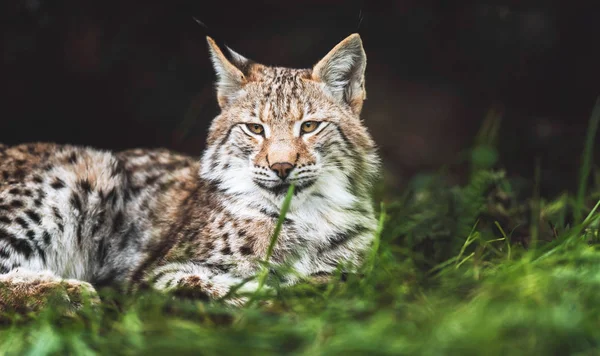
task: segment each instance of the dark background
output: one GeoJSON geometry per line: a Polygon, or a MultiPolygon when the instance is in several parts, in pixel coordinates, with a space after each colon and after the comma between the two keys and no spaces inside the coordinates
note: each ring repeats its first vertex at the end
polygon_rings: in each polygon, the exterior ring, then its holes
{"type": "Polygon", "coordinates": [[[434,170],[457,159],[460,153],[470,147],[487,113],[494,109],[502,118],[498,142],[502,167],[514,176],[532,177],[536,158],[541,161],[543,192],[555,193],[566,187],[574,187],[589,116],[600,87],[600,2],[573,1],[427,1],[423,0],[367,1],[319,0],[296,2],[276,0],[257,2],[205,1],[73,0],[4,0],[0,2],[2,37],[0,71],[0,142],[11,144],[30,141],[46,141],[88,145],[108,149],[163,146],[199,156],[203,148],[206,129],[218,110],[213,89],[214,74],[210,64],[204,36],[208,33],[247,57],[266,64],[308,68],[348,34],[360,32],[368,56],[367,101],[362,115],[381,148],[390,186],[401,188],[414,173],[434,170]],[[194,22],[193,15],[204,23],[208,30],[194,22]]]}

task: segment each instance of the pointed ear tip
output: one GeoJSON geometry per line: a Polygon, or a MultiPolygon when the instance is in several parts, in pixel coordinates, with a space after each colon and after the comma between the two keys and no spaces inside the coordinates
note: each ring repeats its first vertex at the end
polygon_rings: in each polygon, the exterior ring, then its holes
{"type": "Polygon", "coordinates": [[[211,57],[219,57],[219,55],[221,51],[219,47],[216,43],[210,36],[206,36],[206,38],[208,46],[209,54],[210,52],[211,57]]]}
{"type": "Polygon", "coordinates": [[[353,33],[347,37],[348,40],[362,42],[362,41],[361,37],[359,33],[353,33]]]}
{"type": "Polygon", "coordinates": [[[345,47],[348,46],[355,48],[363,48],[363,43],[361,38],[359,34],[357,33],[353,33],[340,42],[340,45],[345,47]]]}

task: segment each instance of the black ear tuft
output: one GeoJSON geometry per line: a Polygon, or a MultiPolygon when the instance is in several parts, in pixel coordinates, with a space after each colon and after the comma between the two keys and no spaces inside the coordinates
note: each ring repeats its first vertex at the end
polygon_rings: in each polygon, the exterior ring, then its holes
{"type": "Polygon", "coordinates": [[[218,78],[217,83],[217,96],[220,106],[223,107],[234,97],[246,82],[246,77],[244,73],[251,62],[246,58],[225,46],[230,55],[230,59],[226,57],[221,49],[211,37],[207,37],[211,59],[218,78]]]}

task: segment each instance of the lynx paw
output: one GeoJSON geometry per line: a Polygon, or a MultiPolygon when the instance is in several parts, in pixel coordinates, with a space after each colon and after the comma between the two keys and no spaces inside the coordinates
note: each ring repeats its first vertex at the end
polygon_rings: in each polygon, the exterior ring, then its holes
{"type": "MultiPolygon", "coordinates": [[[[210,280],[203,280],[200,276],[194,275],[189,275],[179,279],[176,284],[171,290],[175,296],[185,298],[204,300],[215,300],[225,297],[236,283],[241,281],[236,279],[234,280],[225,276],[217,276],[210,280]]],[[[249,281],[239,288],[229,297],[223,301],[231,306],[241,307],[247,302],[248,298],[238,295],[241,293],[247,293],[256,290],[258,284],[254,281],[249,281]]]]}
{"type": "Polygon", "coordinates": [[[64,280],[47,271],[38,272],[22,269],[16,269],[8,273],[0,276],[0,312],[16,312],[20,314],[25,313],[38,311],[44,307],[49,305],[56,306],[64,306],[70,312],[80,309],[86,302],[93,306],[98,305],[100,300],[95,290],[91,284],[82,281],[71,279],[64,280]]]}

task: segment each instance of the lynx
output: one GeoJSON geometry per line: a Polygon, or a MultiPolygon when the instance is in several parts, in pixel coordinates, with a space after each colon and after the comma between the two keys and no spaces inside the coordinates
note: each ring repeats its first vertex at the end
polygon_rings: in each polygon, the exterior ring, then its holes
{"type": "Polygon", "coordinates": [[[339,265],[351,271],[359,266],[371,243],[377,225],[369,190],[378,173],[379,161],[374,143],[359,117],[366,94],[364,77],[366,57],[359,34],[353,34],[342,41],[311,69],[295,69],[267,66],[252,61],[225,46],[225,53],[211,38],[207,38],[210,55],[217,75],[216,92],[221,111],[209,128],[206,150],[199,159],[160,149],[136,149],[113,153],[91,148],[49,143],[24,144],[11,147],[0,145],[0,287],[0,309],[23,307],[23,297],[41,294],[56,287],[63,288],[67,299],[82,291],[94,292],[99,286],[112,286],[132,292],[143,286],[167,292],[190,291],[195,295],[212,300],[227,296],[233,286],[243,285],[227,302],[236,305],[243,304],[242,292],[255,290],[258,282],[252,278],[260,270],[289,185],[295,185],[294,195],[270,260],[273,266],[286,266],[291,272],[279,277],[279,282],[290,285],[310,276],[331,274],[339,265]]]}

